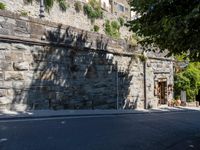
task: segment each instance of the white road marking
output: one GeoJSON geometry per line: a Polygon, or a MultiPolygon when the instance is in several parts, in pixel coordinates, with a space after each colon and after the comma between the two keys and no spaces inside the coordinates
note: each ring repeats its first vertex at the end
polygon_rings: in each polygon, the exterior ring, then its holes
{"type": "Polygon", "coordinates": [[[0,143],[8,141],[8,139],[6,138],[1,138],[0,141],[0,143]]]}

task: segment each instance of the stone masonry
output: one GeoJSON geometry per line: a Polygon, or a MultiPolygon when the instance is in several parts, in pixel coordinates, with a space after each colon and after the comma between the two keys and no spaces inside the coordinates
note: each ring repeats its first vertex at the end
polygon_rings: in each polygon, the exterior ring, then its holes
{"type": "MultiPolygon", "coordinates": [[[[76,12],[74,5],[74,3],[78,0],[66,0],[70,7],[65,11],[67,12],[62,12],[59,7],[58,3],[55,2],[54,6],[53,7],[49,12],[45,11],[45,20],[51,21],[63,24],[68,25],[84,30],[89,31],[93,30],[94,26],[94,25],[98,25],[100,28],[98,33],[105,34],[104,29],[105,20],[117,20],[119,16],[115,15],[110,12],[104,11],[104,18],[102,19],[96,19],[95,22],[91,22],[91,20],[84,14],[83,10],[79,12],[76,12]]],[[[23,16],[23,13],[26,13],[26,15],[34,18],[38,18],[39,16],[39,12],[40,6],[38,1],[34,0],[31,4],[26,2],[26,0],[0,0],[0,2],[2,2],[6,5],[6,9],[12,12],[18,13],[19,15],[23,16]]],[[[120,28],[121,38],[129,38],[132,34],[128,29],[128,28],[124,26],[120,28]]],[[[84,3],[82,3],[83,7],[84,3]]]]}
{"type": "MultiPolygon", "coordinates": [[[[144,62],[140,47],[130,48],[125,40],[114,40],[103,35],[60,24],[29,17],[26,18],[14,13],[6,11],[0,11],[0,109],[6,108],[15,109],[19,104],[23,105],[28,109],[45,109],[49,108],[60,109],[115,109],[118,103],[119,108],[122,108],[125,102],[124,100],[128,98],[129,102],[126,108],[134,108],[157,107],[159,99],[156,89],[158,83],[162,80],[166,80],[167,86],[171,88],[173,84],[173,60],[160,54],[147,53],[147,58],[144,62]]],[[[170,88],[167,92],[167,100],[173,99],[173,92],[170,88]]]]}

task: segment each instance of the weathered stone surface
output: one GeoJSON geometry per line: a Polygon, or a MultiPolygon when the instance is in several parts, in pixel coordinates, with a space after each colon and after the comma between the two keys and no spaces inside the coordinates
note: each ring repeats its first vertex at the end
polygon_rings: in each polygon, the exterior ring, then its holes
{"type": "Polygon", "coordinates": [[[16,20],[15,19],[7,18],[6,22],[14,25],[16,22],[16,20]]]}
{"type": "Polygon", "coordinates": [[[22,72],[10,71],[6,71],[5,74],[5,79],[6,81],[13,80],[17,81],[18,80],[23,80],[24,78],[23,77],[23,73],[22,72]]]}
{"type": "MultiPolygon", "coordinates": [[[[72,27],[62,26],[60,30],[57,28],[57,24],[34,20],[25,19],[27,20],[15,21],[18,17],[16,16],[6,23],[11,27],[14,23],[17,26],[15,35],[23,37],[12,43],[6,42],[0,43],[0,74],[0,89],[7,89],[7,96],[12,100],[16,100],[17,103],[22,102],[30,105],[34,104],[34,108],[49,108],[51,99],[56,108],[91,109],[92,107],[99,108],[116,108],[116,101],[117,95],[121,102],[128,96],[132,97],[131,103],[137,100],[137,105],[140,109],[144,107],[144,64],[137,58],[133,59],[132,56],[122,54],[121,52],[126,52],[126,46],[124,41],[115,40],[102,36],[102,41],[96,41],[101,35],[94,33],[83,31],[72,27]],[[47,40],[66,43],[64,45],[56,44],[49,44],[45,41],[39,42],[39,37],[44,28],[48,32],[47,40]],[[103,52],[98,49],[104,49],[120,53],[120,55],[113,53],[112,58],[108,60],[106,51],[103,52]],[[30,37],[30,32],[38,40],[26,38],[34,41],[22,41],[24,37],[30,37]],[[82,50],[83,46],[88,47],[89,50],[82,50]],[[69,45],[78,47],[68,48],[69,45]],[[97,49],[92,50],[90,46],[97,49]]],[[[155,107],[158,99],[154,94],[154,81],[162,78],[166,78],[168,84],[173,84],[173,62],[162,60],[152,60],[150,59],[146,68],[147,82],[147,98],[155,107]],[[162,73],[167,69],[168,73],[162,73]],[[158,71],[155,76],[154,71],[158,71]]],[[[0,91],[2,96],[0,97],[6,97],[5,93],[0,91]]],[[[13,30],[10,27],[6,28],[5,23],[3,27],[9,30],[13,30]]],[[[168,98],[173,98],[169,96],[168,98]]]]}
{"type": "Polygon", "coordinates": [[[5,97],[6,95],[6,90],[4,89],[0,89],[0,97],[5,97]]]}
{"type": "Polygon", "coordinates": [[[4,80],[4,74],[1,70],[0,73],[0,81],[4,80]]]}
{"type": "Polygon", "coordinates": [[[31,34],[39,36],[40,34],[40,36],[44,34],[45,31],[44,26],[42,26],[38,24],[34,23],[30,23],[30,27],[31,35],[33,35],[31,34]]]}
{"type": "Polygon", "coordinates": [[[27,28],[27,22],[25,21],[20,20],[16,20],[16,26],[22,28],[27,28]]]}
{"type": "Polygon", "coordinates": [[[0,105],[4,105],[11,104],[12,100],[7,97],[0,97],[0,105]]]}
{"type": "Polygon", "coordinates": [[[12,81],[3,81],[1,85],[2,85],[1,88],[6,89],[12,89],[12,81]]]}
{"type": "Polygon", "coordinates": [[[1,16],[0,17],[0,22],[4,22],[5,20],[5,18],[1,16]]]}
{"type": "Polygon", "coordinates": [[[23,52],[13,51],[11,51],[10,55],[6,56],[9,57],[10,57],[11,60],[15,62],[18,61],[23,61],[23,52]]]}
{"type": "Polygon", "coordinates": [[[21,71],[28,70],[29,68],[29,63],[27,62],[17,62],[19,63],[14,63],[13,68],[14,66],[14,70],[21,71]]]}
{"type": "Polygon", "coordinates": [[[23,89],[25,85],[26,84],[22,81],[13,81],[12,83],[12,87],[15,89],[23,89]]]}
{"type": "Polygon", "coordinates": [[[0,60],[4,60],[5,58],[4,52],[0,51],[0,60]]]}
{"type": "Polygon", "coordinates": [[[9,30],[8,29],[0,28],[0,34],[5,35],[9,35],[9,30]]]}
{"type": "Polygon", "coordinates": [[[12,63],[11,61],[5,60],[0,60],[0,70],[9,71],[13,70],[12,63]]]}
{"type": "Polygon", "coordinates": [[[0,42],[0,50],[9,50],[11,48],[10,44],[6,43],[0,42]]]}
{"type": "Polygon", "coordinates": [[[30,47],[26,45],[22,44],[13,44],[11,45],[15,48],[13,49],[20,50],[26,50],[30,49],[30,47]]]}

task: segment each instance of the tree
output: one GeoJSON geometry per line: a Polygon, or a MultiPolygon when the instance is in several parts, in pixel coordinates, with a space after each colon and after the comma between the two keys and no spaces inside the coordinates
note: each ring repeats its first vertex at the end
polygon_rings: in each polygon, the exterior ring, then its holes
{"type": "Polygon", "coordinates": [[[169,55],[176,54],[174,55],[179,55],[183,53],[187,53],[191,60],[200,61],[200,0],[130,0],[130,4],[132,9],[139,17],[134,20],[128,22],[127,24],[133,32],[135,32],[138,36],[142,37],[142,41],[139,42],[145,46],[149,45],[157,47],[162,51],[166,49],[169,51],[169,55]]]}
{"type": "Polygon", "coordinates": [[[181,90],[187,91],[186,92],[187,97],[187,101],[189,101],[190,102],[195,100],[195,96],[199,94],[198,93],[200,89],[200,63],[196,62],[197,63],[190,63],[186,69],[184,71],[180,72],[175,75],[175,86],[174,84],[175,90],[175,97],[180,95],[181,90]]]}

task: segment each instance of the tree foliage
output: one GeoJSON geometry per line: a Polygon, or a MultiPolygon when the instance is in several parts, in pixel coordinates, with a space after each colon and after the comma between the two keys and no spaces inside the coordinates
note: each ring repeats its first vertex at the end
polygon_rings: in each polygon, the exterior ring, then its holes
{"type": "Polygon", "coordinates": [[[127,24],[133,32],[142,37],[143,39],[140,43],[144,45],[149,45],[157,47],[162,51],[168,48],[169,52],[169,55],[176,54],[187,53],[191,60],[200,60],[200,0],[141,0],[130,0],[130,4],[133,12],[134,10],[138,16],[135,20],[129,21],[127,24]]]}
{"type": "Polygon", "coordinates": [[[195,97],[198,93],[200,89],[200,63],[198,62],[194,63],[190,63],[187,68],[183,71],[179,73],[176,74],[175,79],[175,96],[179,96],[181,91],[182,90],[186,91],[187,99],[189,101],[194,101],[195,99],[195,97]]]}

